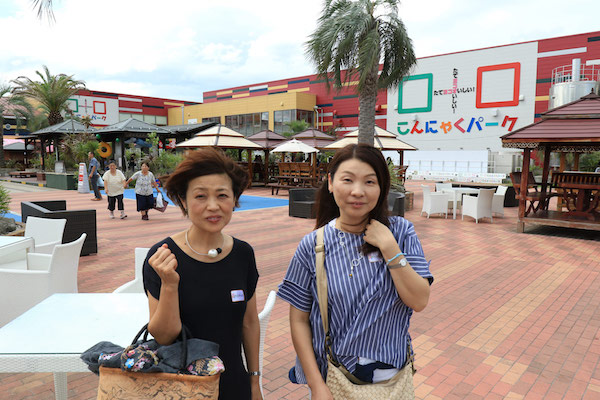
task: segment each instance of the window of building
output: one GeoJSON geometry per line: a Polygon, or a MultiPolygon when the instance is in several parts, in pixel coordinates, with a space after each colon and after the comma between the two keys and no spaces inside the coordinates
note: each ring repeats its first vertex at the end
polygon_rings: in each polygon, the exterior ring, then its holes
{"type": "Polygon", "coordinates": [[[147,123],[154,124],[156,124],[156,116],[152,115],[143,115],[143,121],[147,123]]]}
{"type": "Polygon", "coordinates": [[[261,113],[256,113],[225,116],[225,125],[230,128],[246,136],[252,135],[268,128],[268,112],[261,113]]]}
{"type": "Polygon", "coordinates": [[[202,122],[212,122],[219,123],[221,122],[221,118],[219,117],[210,117],[206,118],[202,118],[202,122]]]}
{"type": "Polygon", "coordinates": [[[165,116],[156,116],[156,125],[162,126],[167,125],[167,117],[165,116]]]}
{"type": "Polygon", "coordinates": [[[292,121],[301,120],[305,120],[310,126],[314,126],[313,121],[314,116],[313,111],[303,110],[281,110],[279,111],[274,111],[274,132],[281,133],[290,132],[289,123],[292,121]]]}

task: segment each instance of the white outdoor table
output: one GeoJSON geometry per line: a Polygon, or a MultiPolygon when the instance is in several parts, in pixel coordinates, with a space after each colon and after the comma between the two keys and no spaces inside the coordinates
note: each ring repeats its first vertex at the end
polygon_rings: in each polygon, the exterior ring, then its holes
{"type": "Polygon", "coordinates": [[[464,194],[478,194],[480,189],[468,188],[462,188],[454,187],[452,188],[448,188],[442,189],[442,192],[447,193],[451,193],[453,196],[452,201],[453,199],[453,219],[456,219],[456,213],[457,203],[459,199],[461,199],[464,194]]]}
{"type": "Polygon", "coordinates": [[[25,259],[28,251],[34,247],[34,243],[33,238],[20,236],[0,236],[0,268],[2,268],[1,264],[6,263],[13,262],[21,259],[25,259]]]}
{"type": "Polygon", "coordinates": [[[52,295],[0,329],[0,373],[23,373],[50,372],[54,373],[55,397],[61,400],[67,400],[67,372],[89,372],[87,366],[80,358],[81,353],[101,341],[108,341],[124,347],[130,344],[136,334],[148,321],[148,301],[144,293],[72,293],[52,295]]]}

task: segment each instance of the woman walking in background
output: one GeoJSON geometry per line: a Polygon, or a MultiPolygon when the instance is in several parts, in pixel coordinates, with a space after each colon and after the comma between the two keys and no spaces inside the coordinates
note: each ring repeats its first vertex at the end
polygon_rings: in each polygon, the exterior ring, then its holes
{"type": "Polygon", "coordinates": [[[102,177],[105,186],[105,190],[108,200],[108,208],[111,220],[115,218],[114,213],[116,202],[120,213],[120,219],[123,219],[127,217],[124,211],[124,201],[123,203],[124,186],[126,179],[122,172],[117,169],[115,161],[111,160],[109,163],[109,170],[105,172],[102,177]]]}
{"type": "Polygon", "coordinates": [[[159,189],[154,176],[149,169],[149,165],[147,161],[141,163],[141,171],[138,171],[131,176],[124,184],[124,188],[127,188],[129,184],[132,180],[136,180],[135,188],[137,209],[141,214],[141,220],[148,220],[148,210],[154,207],[154,203],[153,188],[159,189]]]}

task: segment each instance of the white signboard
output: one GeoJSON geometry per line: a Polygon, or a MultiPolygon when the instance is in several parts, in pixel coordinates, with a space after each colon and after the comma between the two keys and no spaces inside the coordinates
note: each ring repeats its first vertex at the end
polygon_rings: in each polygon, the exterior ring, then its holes
{"type": "Polygon", "coordinates": [[[537,42],[444,55],[420,59],[412,72],[397,89],[388,90],[387,130],[398,133],[400,139],[422,150],[485,150],[498,151],[502,149],[499,137],[533,122],[534,116],[537,58],[537,42]]]}
{"type": "Polygon", "coordinates": [[[90,193],[88,177],[87,171],[85,163],[80,163],[79,165],[78,178],[78,192],[81,193],[90,193]]]}
{"type": "Polygon", "coordinates": [[[69,107],[77,117],[87,116],[91,117],[93,125],[110,125],[119,122],[119,108],[118,99],[114,99],[101,97],[85,96],[73,96],[67,100],[67,102],[69,107]]]}

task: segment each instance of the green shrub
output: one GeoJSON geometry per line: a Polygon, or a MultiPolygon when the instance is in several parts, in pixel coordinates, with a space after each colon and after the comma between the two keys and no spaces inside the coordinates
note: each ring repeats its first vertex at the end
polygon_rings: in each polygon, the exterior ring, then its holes
{"type": "Polygon", "coordinates": [[[600,152],[595,152],[591,153],[587,153],[580,156],[580,171],[594,172],[597,167],[600,166],[600,152]]]}
{"type": "Polygon", "coordinates": [[[0,182],[0,216],[4,216],[8,211],[9,213],[10,207],[9,209],[11,198],[10,193],[6,190],[2,184],[0,182]]]}

